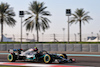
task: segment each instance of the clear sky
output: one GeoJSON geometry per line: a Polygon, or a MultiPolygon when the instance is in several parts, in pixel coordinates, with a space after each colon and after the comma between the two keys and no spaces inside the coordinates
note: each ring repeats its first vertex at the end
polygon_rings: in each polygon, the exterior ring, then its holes
{"type": "MultiPolygon", "coordinates": [[[[45,10],[51,11],[49,12],[53,15],[49,17],[48,17],[51,21],[53,23],[50,23],[50,28],[44,32],[46,33],[44,34],[51,34],[56,33],[61,34],[63,33],[62,28],[66,28],[65,29],[67,35],[67,20],[68,20],[66,15],[65,14],[65,10],[67,9],[71,9],[73,14],[74,12],[77,8],[84,8],[85,11],[89,11],[90,12],[89,15],[94,19],[90,21],[88,25],[88,23],[85,23],[85,26],[83,23],[82,28],[82,33],[85,34],[90,34],[91,32],[98,33],[100,29],[100,0],[38,0],[37,1],[46,3],[45,4],[45,6],[49,7],[45,10]]],[[[13,27],[9,27],[6,25],[4,25],[4,34],[20,34],[20,20],[19,15],[18,15],[20,10],[26,10],[24,11],[28,10],[28,9],[30,2],[34,1],[32,0],[0,0],[0,2],[8,2],[6,3],[10,4],[11,7],[14,7],[14,10],[16,14],[16,17],[13,18],[15,18],[17,22],[15,27],[11,28],[13,27]]],[[[70,32],[71,34],[78,33],[79,31],[79,24],[74,24],[70,26],[70,32]]],[[[23,28],[23,34],[27,35],[26,34],[26,31],[24,26],[23,28]]],[[[29,32],[32,33],[36,34],[36,31],[32,31],[34,32],[29,32]]],[[[40,33],[41,34],[43,31],[40,32],[40,33]]],[[[1,31],[1,27],[0,29],[1,31]]],[[[23,19],[24,21],[24,18],[23,19]]]]}

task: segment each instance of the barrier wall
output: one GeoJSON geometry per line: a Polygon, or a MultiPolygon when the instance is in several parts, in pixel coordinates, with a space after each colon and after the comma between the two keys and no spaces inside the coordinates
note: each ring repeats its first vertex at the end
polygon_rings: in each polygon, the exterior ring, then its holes
{"type": "Polygon", "coordinates": [[[98,44],[91,44],[90,47],[90,52],[98,52],[98,44]]]}
{"type": "Polygon", "coordinates": [[[88,44],[82,44],[82,51],[85,52],[89,52],[90,50],[90,45],[88,44]]]}
{"type": "Polygon", "coordinates": [[[20,49],[21,47],[21,45],[19,44],[14,44],[14,49],[20,49]]]}
{"type": "Polygon", "coordinates": [[[21,44],[21,48],[24,50],[28,49],[28,44],[21,44]]]}
{"type": "Polygon", "coordinates": [[[77,52],[82,52],[82,44],[74,44],[74,51],[77,52]]]}
{"type": "Polygon", "coordinates": [[[6,51],[7,47],[7,45],[5,44],[1,44],[1,51],[6,51]]]}
{"type": "Polygon", "coordinates": [[[100,52],[100,44],[20,44],[22,45],[18,44],[0,44],[0,51],[6,51],[10,49],[21,49],[19,48],[25,49],[34,48],[36,46],[41,52],[41,50],[52,51],[61,51],[74,52],[100,52]]]}
{"type": "Polygon", "coordinates": [[[58,51],[66,51],[66,44],[58,44],[58,51]]]}
{"type": "Polygon", "coordinates": [[[12,44],[7,44],[7,50],[15,48],[14,47],[14,45],[12,44]]]}
{"type": "Polygon", "coordinates": [[[50,51],[50,44],[43,44],[43,50],[50,51]]]}
{"type": "Polygon", "coordinates": [[[51,51],[58,51],[58,44],[51,44],[50,47],[51,51]]]}
{"type": "Polygon", "coordinates": [[[43,45],[41,44],[36,44],[36,46],[40,51],[43,50],[43,45]]]}
{"type": "Polygon", "coordinates": [[[36,45],[34,44],[28,44],[28,49],[36,47],[36,45]]]}
{"type": "Polygon", "coordinates": [[[100,44],[98,44],[98,52],[100,52],[100,44]]]}
{"type": "Polygon", "coordinates": [[[74,51],[74,44],[67,44],[67,50],[65,50],[71,52],[74,51]]]}

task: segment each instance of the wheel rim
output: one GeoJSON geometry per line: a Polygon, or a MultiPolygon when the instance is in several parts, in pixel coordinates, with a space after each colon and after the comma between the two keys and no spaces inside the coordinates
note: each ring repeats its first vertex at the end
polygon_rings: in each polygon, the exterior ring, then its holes
{"type": "Polygon", "coordinates": [[[8,61],[12,61],[13,59],[13,55],[9,54],[11,55],[8,55],[8,61]]]}
{"type": "Polygon", "coordinates": [[[52,58],[48,55],[45,55],[44,57],[44,61],[45,63],[49,63],[51,59],[52,58]]]}
{"type": "Polygon", "coordinates": [[[47,55],[45,59],[47,62],[49,59],[49,57],[47,55]]]}
{"type": "Polygon", "coordinates": [[[9,60],[13,59],[12,58],[10,54],[9,56],[9,60]]]}

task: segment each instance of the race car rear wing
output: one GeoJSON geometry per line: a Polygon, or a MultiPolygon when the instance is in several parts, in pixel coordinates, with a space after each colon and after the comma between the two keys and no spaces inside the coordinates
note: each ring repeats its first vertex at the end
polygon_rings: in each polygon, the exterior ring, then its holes
{"type": "Polygon", "coordinates": [[[21,49],[9,49],[8,52],[11,53],[18,52],[16,53],[20,54],[24,51],[21,49]]]}

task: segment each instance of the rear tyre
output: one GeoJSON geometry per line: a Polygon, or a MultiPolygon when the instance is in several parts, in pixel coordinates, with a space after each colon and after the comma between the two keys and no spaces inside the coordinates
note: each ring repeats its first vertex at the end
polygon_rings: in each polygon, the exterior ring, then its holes
{"type": "Polygon", "coordinates": [[[44,61],[44,63],[49,64],[47,63],[52,63],[52,57],[50,55],[46,54],[43,59],[44,61]]]}
{"type": "Polygon", "coordinates": [[[15,54],[9,54],[7,57],[8,61],[11,62],[15,62],[16,61],[15,54]]]}
{"type": "Polygon", "coordinates": [[[62,57],[66,59],[67,59],[67,55],[65,54],[60,54],[60,57],[62,57]]]}

